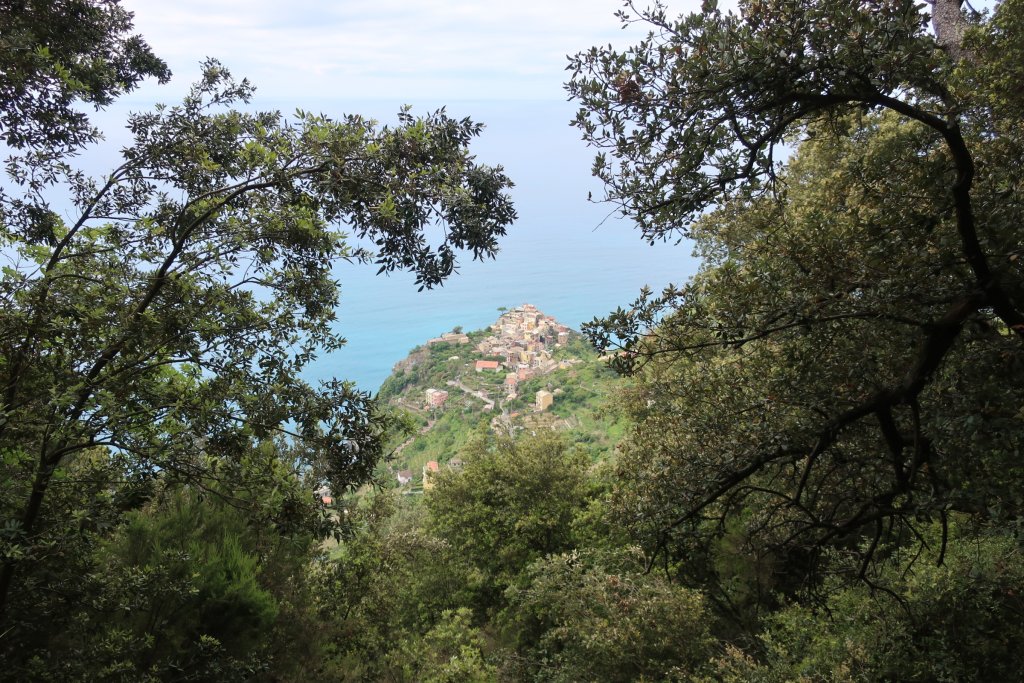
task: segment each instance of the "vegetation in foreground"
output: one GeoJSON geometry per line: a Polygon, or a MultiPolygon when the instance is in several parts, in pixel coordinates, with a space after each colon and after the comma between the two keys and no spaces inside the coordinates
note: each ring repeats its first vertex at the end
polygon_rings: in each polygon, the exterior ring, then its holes
{"type": "Polygon", "coordinates": [[[328,481],[340,492],[362,484],[379,463],[388,426],[370,399],[339,383],[320,392],[295,379],[313,352],[337,342],[327,331],[336,290],[326,271],[331,258],[351,256],[328,223],[340,216],[377,242],[380,266],[413,268],[428,286],[452,272],[453,248],[488,256],[511,215],[500,170],[474,166],[464,147],[479,129],[439,114],[384,130],[356,117],[340,123],[309,116],[288,127],[276,116],[215,109],[250,95],[213,62],[185,104],[133,118],[136,140],[113,175],[96,183],[74,172],[68,160],[96,136],[74,103],[108,101],[146,76],[167,77],[117,4],[71,0],[3,8],[2,135],[14,152],[2,198],[4,253],[16,256],[2,278],[0,468],[0,675],[10,680],[693,681],[1017,680],[1024,665],[1021,430],[1024,274],[1021,270],[1024,0],[1003,0],[991,15],[975,16],[954,0],[930,1],[931,16],[909,1],[748,0],[732,15],[706,1],[702,12],[675,20],[659,5],[639,14],[653,34],[625,54],[597,48],[574,59],[569,91],[582,106],[578,126],[603,153],[594,167],[614,200],[653,240],[683,229],[706,260],[698,277],[588,327],[600,347],[624,346],[616,365],[635,376],[622,404],[630,425],[614,460],[597,463],[563,431],[511,436],[480,428],[458,447],[463,469],[441,472],[424,496],[365,495],[330,514],[313,492],[328,481]],[[82,218],[68,226],[44,200],[63,187],[82,218]],[[430,249],[419,230],[437,216],[451,225],[446,242],[430,249]],[[72,12],[91,30],[50,35],[51,20],[72,12]],[[783,167],[772,155],[784,143],[797,150],[783,167]],[[329,560],[322,543],[332,533],[340,542],[329,560]],[[260,286],[276,291],[271,303],[254,294],[260,286]]]}

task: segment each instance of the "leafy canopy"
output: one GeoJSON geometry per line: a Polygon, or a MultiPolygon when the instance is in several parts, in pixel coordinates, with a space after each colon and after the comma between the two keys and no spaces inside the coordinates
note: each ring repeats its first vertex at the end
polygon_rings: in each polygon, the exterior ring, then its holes
{"type": "Polygon", "coordinates": [[[544,430],[518,439],[479,435],[460,455],[466,462],[461,470],[437,473],[435,487],[425,495],[425,503],[430,513],[430,525],[436,535],[446,540],[465,558],[483,572],[487,589],[504,589],[533,560],[571,548],[573,543],[572,522],[585,506],[587,457],[583,451],[571,446],[564,437],[550,430],[544,430]]]}
{"type": "Polygon", "coordinates": [[[706,265],[691,283],[639,301],[588,328],[600,347],[622,346],[618,367],[642,373],[633,409],[639,423],[622,460],[622,512],[655,549],[680,559],[741,521],[750,539],[784,553],[788,570],[814,569],[815,549],[838,545],[861,559],[857,575],[868,580],[878,548],[924,538],[920,530],[933,521],[945,527],[950,509],[995,521],[1018,517],[1021,510],[1018,419],[1024,291],[1020,262],[1021,186],[1015,168],[1023,143],[1018,89],[1005,77],[1019,69],[1007,56],[1020,55],[1022,2],[1005,0],[990,18],[965,15],[957,2],[933,1],[931,31],[925,7],[906,0],[853,3],[828,0],[748,0],[727,14],[708,1],[703,12],[670,20],[664,5],[621,16],[650,26],[649,36],[627,51],[595,48],[574,58],[569,92],[582,105],[576,123],[599,153],[594,167],[612,200],[653,240],[679,234],[691,236],[706,265]],[[798,156],[784,169],[777,161],[782,145],[798,144],[798,156]]]}
{"type": "Polygon", "coordinates": [[[70,151],[98,138],[99,132],[91,127],[86,114],[74,106],[79,102],[101,107],[108,105],[120,95],[132,90],[142,79],[152,76],[164,82],[171,76],[166,64],[154,55],[140,36],[131,34],[133,15],[114,0],[6,0],[0,7],[0,60],[4,65],[0,78],[0,138],[9,147],[70,151]]]}
{"type": "MultiPolygon", "coordinates": [[[[414,272],[421,287],[437,286],[455,271],[458,257],[492,258],[515,213],[506,191],[512,184],[501,169],[477,164],[467,148],[483,126],[439,111],[417,118],[404,108],[392,127],[353,114],[336,119],[299,111],[292,117],[246,109],[254,89],[215,60],[205,61],[202,75],[181,104],[129,115],[131,138],[116,168],[96,179],[74,167],[66,151],[89,140],[83,119],[60,108],[77,99],[104,104],[148,73],[165,74],[141,41],[124,39],[131,17],[114,2],[57,4],[46,9],[73,23],[79,9],[97,23],[94,41],[66,46],[85,71],[71,70],[54,92],[34,75],[41,64],[16,62],[4,76],[24,84],[24,96],[44,109],[17,109],[22,100],[0,103],[20,127],[59,117],[70,131],[53,139],[25,133],[7,166],[7,182],[0,200],[0,241],[4,262],[0,290],[0,448],[10,455],[10,481],[20,494],[7,497],[0,608],[3,613],[21,557],[32,557],[26,568],[45,566],[47,558],[38,543],[54,519],[45,503],[51,486],[77,458],[100,447],[117,454],[127,476],[158,477],[201,488],[242,463],[261,444],[280,437],[289,439],[289,455],[315,486],[328,483],[339,493],[366,480],[380,456],[386,422],[369,395],[338,379],[310,385],[299,375],[316,353],[335,349],[345,341],[333,330],[339,287],[331,269],[338,260],[373,261],[382,273],[402,269],[414,272]],[[368,246],[355,250],[346,243],[351,234],[368,246]]],[[[43,62],[46,34],[29,4],[0,12],[3,21],[24,24],[19,40],[34,43],[43,62]]]]}

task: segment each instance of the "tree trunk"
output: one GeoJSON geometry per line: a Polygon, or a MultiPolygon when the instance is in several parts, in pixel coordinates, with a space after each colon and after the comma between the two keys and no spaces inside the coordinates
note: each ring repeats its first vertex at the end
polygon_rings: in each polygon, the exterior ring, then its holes
{"type": "Polygon", "coordinates": [[[938,44],[948,52],[954,61],[958,61],[963,58],[971,59],[972,55],[963,49],[963,34],[970,24],[961,8],[963,0],[928,0],[932,6],[932,23],[938,44]]]}

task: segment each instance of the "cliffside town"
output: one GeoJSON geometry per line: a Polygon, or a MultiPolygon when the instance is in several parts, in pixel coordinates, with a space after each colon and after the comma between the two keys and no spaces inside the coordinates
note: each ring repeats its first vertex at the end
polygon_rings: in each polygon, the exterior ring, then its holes
{"type": "MultiPolygon", "coordinates": [[[[471,344],[470,358],[451,356],[448,361],[467,361],[443,376],[444,386],[457,389],[482,400],[484,410],[493,410],[496,403],[518,398],[521,383],[582,362],[577,358],[554,358],[555,349],[565,346],[574,333],[569,327],[540,311],[535,305],[527,303],[510,310],[504,310],[495,323],[487,328],[488,335],[474,340],[459,329],[428,340],[423,348],[414,351],[394,368],[395,374],[402,374],[433,357],[429,351],[471,344]],[[468,373],[470,369],[476,373],[487,374],[499,374],[503,377],[500,388],[485,377],[474,378],[468,373]]],[[[422,407],[427,409],[440,408],[447,403],[450,393],[438,380],[438,385],[425,388],[422,407]]],[[[547,396],[536,396],[537,410],[543,410],[551,405],[553,397],[549,391],[547,396]]]]}
{"type": "Polygon", "coordinates": [[[464,333],[460,327],[425,342],[395,366],[393,374],[381,388],[381,398],[419,421],[419,430],[396,447],[390,474],[401,488],[426,484],[437,467],[451,467],[450,459],[460,443],[482,424],[495,432],[510,433],[524,429],[549,428],[575,430],[586,442],[603,442],[605,427],[592,420],[583,426],[575,415],[591,415],[583,406],[600,402],[613,378],[579,334],[528,302],[509,310],[499,309],[501,315],[487,329],[464,333]],[[567,399],[572,405],[561,406],[567,399]]]}
{"type": "Polygon", "coordinates": [[[579,359],[565,359],[558,361],[552,358],[553,347],[565,345],[572,331],[565,325],[560,323],[553,317],[544,314],[531,304],[524,304],[502,314],[490,329],[492,334],[477,344],[476,350],[483,355],[501,358],[505,360],[481,360],[476,362],[476,372],[505,370],[504,386],[509,398],[515,398],[520,383],[539,375],[547,374],[561,367],[568,367],[579,359]]]}

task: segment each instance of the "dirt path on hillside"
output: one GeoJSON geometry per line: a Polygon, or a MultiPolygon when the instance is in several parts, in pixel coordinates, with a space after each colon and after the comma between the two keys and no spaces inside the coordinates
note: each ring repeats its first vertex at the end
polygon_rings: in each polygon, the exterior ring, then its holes
{"type": "Polygon", "coordinates": [[[428,419],[428,423],[415,434],[411,436],[404,442],[397,447],[391,456],[396,457],[419,436],[428,432],[434,425],[436,421],[435,419],[428,419]]]}
{"type": "Polygon", "coordinates": [[[449,386],[455,387],[481,400],[485,403],[487,410],[493,410],[495,405],[494,400],[489,398],[483,391],[474,391],[459,381],[452,381],[450,380],[445,383],[449,386]]]}

